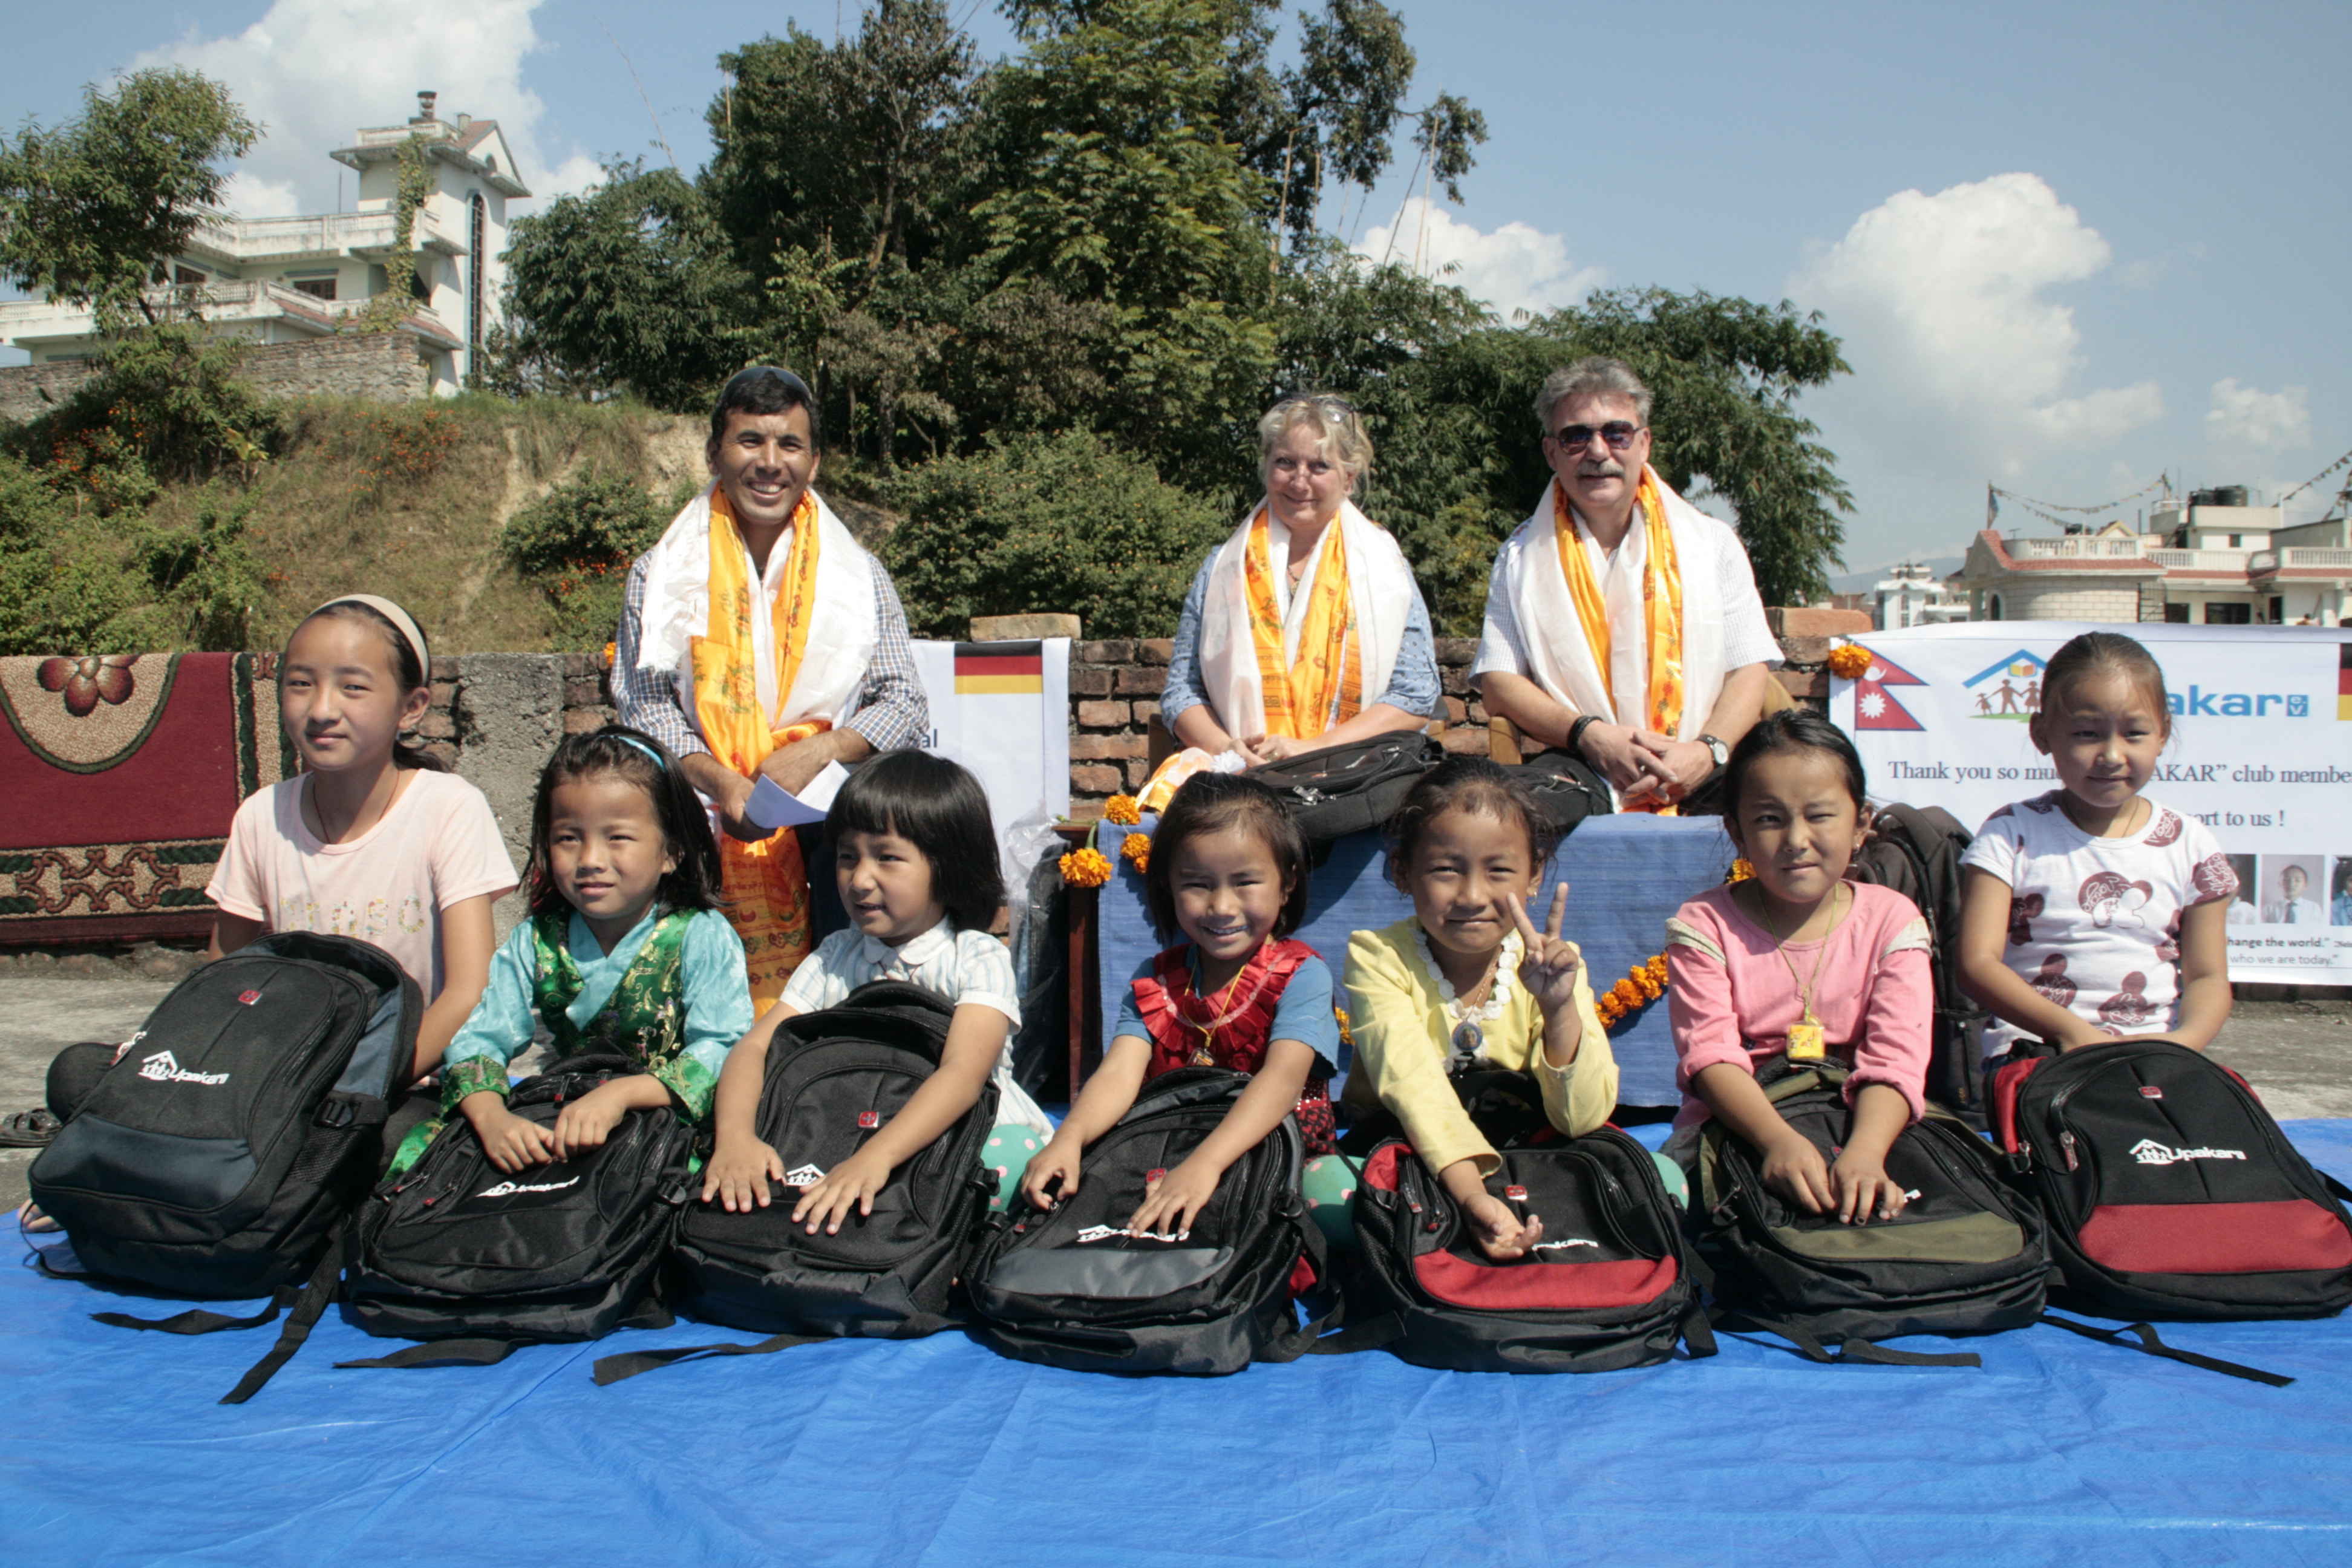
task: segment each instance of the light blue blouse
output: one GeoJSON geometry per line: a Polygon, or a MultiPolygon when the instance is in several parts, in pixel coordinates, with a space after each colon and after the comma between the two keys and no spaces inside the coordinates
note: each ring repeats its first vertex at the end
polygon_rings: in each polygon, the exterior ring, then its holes
{"type": "MultiPolygon", "coordinates": [[[[686,1043],[681,1055],[706,1069],[714,1082],[730,1048],[755,1022],[740,940],[722,913],[705,910],[691,916],[680,950],[686,1043]]],[[[526,917],[494,952],[485,992],[446,1052],[445,1065],[486,1058],[508,1065],[530,1047],[539,1021],[532,1004],[535,959],[531,921],[526,917]]],[[[568,919],[567,947],[583,977],[583,989],[565,1012],[574,1025],[585,1026],[601,1011],[647,938],[662,908],[658,903],[606,954],[582,916],[574,910],[568,919]]]]}
{"type": "MultiPolygon", "coordinates": [[[[1182,605],[1160,701],[1160,718],[1172,732],[1176,717],[1190,709],[1210,703],[1200,672],[1200,639],[1207,591],[1222,545],[1212,551],[1196,574],[1182,605]]],[[[1412,715],[1433,716],[1441,691],[1429,614],[1415,584],[1389,687],[1375,700],[1412,715]]]]}

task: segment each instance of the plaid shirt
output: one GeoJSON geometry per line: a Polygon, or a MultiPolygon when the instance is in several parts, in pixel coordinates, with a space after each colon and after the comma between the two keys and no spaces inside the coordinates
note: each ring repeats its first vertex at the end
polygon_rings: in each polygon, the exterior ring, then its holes
{"type": "MultiPolygon", "coordinates": [[[[928,701],[915,668],[905,615],[889,575],[877,560],[873,564],[878,634],[875,653],[845,727],[859,731],[877,752],[918,743],[930,729],[928,701]]],[[[671,670],[641,670],[637,665],[646,585],[646,560],[641,556],[628,573],[623,612],[616,633],[614,689],[619,721],[654,736],[677,756],[710,752],[683,710],[671,670]]]]}

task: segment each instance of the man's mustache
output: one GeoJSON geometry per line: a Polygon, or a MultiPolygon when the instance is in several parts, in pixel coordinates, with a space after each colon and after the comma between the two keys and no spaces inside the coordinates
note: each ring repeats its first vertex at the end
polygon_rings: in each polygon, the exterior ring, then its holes
{"type": "Polygon", "coordinates": [[[1605,462],[1601,465],[1580,468],[1579,471],[1580,476],[1589,478],[1624,477],[1627,471],[1622,465],[1615,462],[1605,462]]]}

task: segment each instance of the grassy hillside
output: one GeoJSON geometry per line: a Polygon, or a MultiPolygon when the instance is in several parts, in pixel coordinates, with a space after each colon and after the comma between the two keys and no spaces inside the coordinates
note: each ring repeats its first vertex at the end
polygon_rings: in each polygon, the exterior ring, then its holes
{"type": "MultiPolygon", "coordinates": [[[[308,608],[340,593],[370,591],[410,606],[441,650],[541,651],[557,647],[556,618],[541,587],[523,580],[501,554],[498,535],[508,518],[564,479],[589,468],[629,474],[666,502],[702,479],[701,431],[696,421],[631,407],[542,397],[516,402],[485,395],[400,405],[339,399],[297,399],[279,405],[289,437],[276,458],[252,467],[237,488],[253,504],[247,521],[248,547],[268,574],[266,598],[252,619],[250,641],[260,648],[277,646],[308,608]]],[[[148,514],[165,526],[192,523],[204,494],[197,488],[168,488],[148,514]]]]}

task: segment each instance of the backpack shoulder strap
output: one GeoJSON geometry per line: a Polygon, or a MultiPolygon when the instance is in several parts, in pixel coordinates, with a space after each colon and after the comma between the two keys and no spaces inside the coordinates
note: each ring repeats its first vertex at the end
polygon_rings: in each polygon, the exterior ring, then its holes
{"type": "Polygon", "coordinates": [[[2294,1383],[2294,1378],[2171,1346],[2163,1342],[2152,1325],[2144,1321],[2107,1330],[2045,1311],[2039,1320],[2042,1323],[2147,1354],[2273,1387],[2285,1387],[2294,1383]],[[2138,1342],[2135,1343],[2126,1341],[2126,1334],[2138,1342]]]}

